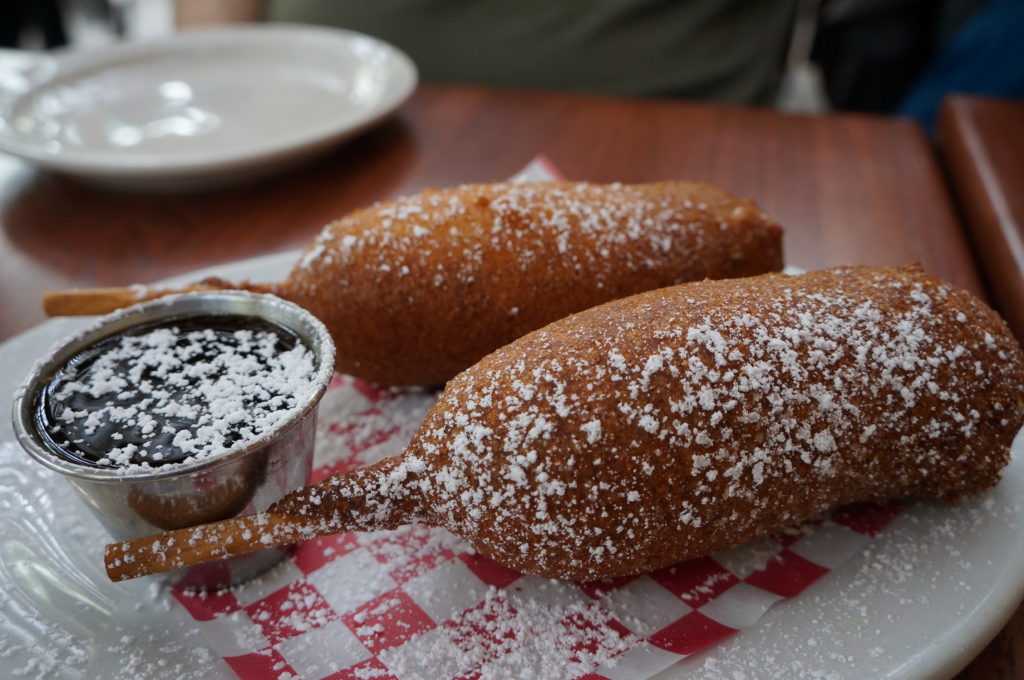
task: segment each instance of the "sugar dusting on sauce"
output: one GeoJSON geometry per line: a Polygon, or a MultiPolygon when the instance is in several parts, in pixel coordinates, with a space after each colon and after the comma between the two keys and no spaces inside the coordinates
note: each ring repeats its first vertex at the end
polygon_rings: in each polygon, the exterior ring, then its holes
{"type": "Polygon", "coordinates": [[[250,317],[225,315],[194,317],[148,324],[108,338],[77,354],[57,373],[45,391],[39,411],[43,431],[73,462],[130,471],[199,460],[220,455],[277,428],[307,403],[313,390],[314,364],[312,353],[294,334],[278,325],[250,317]]]}

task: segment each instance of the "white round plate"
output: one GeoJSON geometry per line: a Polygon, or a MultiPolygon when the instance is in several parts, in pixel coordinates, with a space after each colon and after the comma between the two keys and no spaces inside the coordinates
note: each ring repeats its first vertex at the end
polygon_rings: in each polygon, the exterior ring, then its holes
{"type": "MultiPolygon", "coordinates": [[[[771,609],[756,625],[660,673],[657,680],[799,678],[823,680],[933,680],[951,677],[981,650],[1017,608],[1024,592],[1024,510],[1017,499],[1024,498],[1024,436],[1018,436],[1004,479],[996,488],[958,504],[914,503],[859,555],[819,580],[804,593],[771,609]]],[[[174,606],[167,591],[144,580],[111,585],[103,574],[101,556],[106,534],[62,479],[28,458],[15,442],[7,416],[0,420],[0,677],[79,678],[230,678],[234,674],[207,646],[182,608],[174,606]]],[[[34,362],[53,343],[89,323],[89,319],[58,319],[43,324],[0,345],[0,410],[9,414],[12,394],[34,362]]],[[[281,280],[299,255],[283,253],[179,277],[181,283],[216,274],[232,279],[281,280]]]]}
{"type": "Polygon", "coordinates": [[[129,188],[187,189],[241,182],[278,171],[359,132],[390,114],[408,98],[417,83],[416,67],[402,51],[377,39],[345,30],[293,25],[258,24],[185,32],[161,41],[120,44],[112,47],[38,58],[26,66],[11,58],[5,60],[11,67],[0,73],[0,149],[48,168],[107,184],[129,188]]]}

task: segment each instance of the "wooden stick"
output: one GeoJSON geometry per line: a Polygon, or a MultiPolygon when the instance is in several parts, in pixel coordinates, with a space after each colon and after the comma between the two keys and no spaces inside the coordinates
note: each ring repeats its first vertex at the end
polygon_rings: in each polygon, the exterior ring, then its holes
{"type": "Polygon", "coordinates": [[[102,314],[135,304],[174,294],[194,293],[227,290],[242,290],[261,294],[268,293],[286,297],[287,289],[286,283],[265,283],[233,282],[215,277],[208,277],[196,283],[172,288],[162,288],[139,285],[123,287],[80,289],[47,292],[44,296],[43,305],[47,316],[68,316],[102,314]]]}
{"type": "Polygon", "coordinates": [[[282,546],[318,536],[336,533],[339,528],[327,522],[296,521],[292,518],[268,511],[229,519],[195,527],[191,527],[106,545],[104,560],[107,576],[115,582],[196,565],[223,558],[251,553],[263,549],[282,546]]]}
{"type": "Polygon", "coordinates": [[[396,456],[356,470],[330,477],[314,485],[291,492],[275,503],[266,511],[107,545],[104,556],[106,571],[112,582],[193,566],[220,559],[350,530],[392,529],[410,522],[417,515],[418,498],[399,494],[396,484],[413,477],[403,474],[398,482],[393,479],[395,470],[402,465],[403,456],[396,456]]]}
{"type": "Polygon", "coordinates": [[[70,316],[102,314],[142,302],[177,293],[205,292],[222,289],[224,287],[205,284],[196,284],[175,288],[153,288],[142,286],[78,289],[59,291],[51,291],[44,294],[43,303],[44,310],[48,316],[70,316]]]}

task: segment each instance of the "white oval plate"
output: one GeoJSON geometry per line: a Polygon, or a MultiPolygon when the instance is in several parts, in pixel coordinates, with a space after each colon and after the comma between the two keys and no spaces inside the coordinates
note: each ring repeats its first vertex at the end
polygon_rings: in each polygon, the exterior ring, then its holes
{"type": "MultiPolygon", "coordinates": [[[[999,486],[956,505],[920,502],[911,504],[865,551],[822,578],[802,594],[772,608],[756,625],[663,671],[656,680],[726,680],[762,678],[836,680],[938,680],[951,677],[981,651],[1015,611],[1024,593],[1024,511],[1018,499],[1024,498],[1024,435],[1017,435],[1012,459],[999,486]]],[[[90,323],[90,319],[54,319],[0,345],[0,505],[0,677],[151,679],[230,678],[235,674],[208,647],[183,609],[171,602],[169,592],[144,580],[110,584],[102,572],[103,529],[60,477],[29,459],[15,442],[8,417],[12,392],[49,345],[90,323]]],[[[230,279],[281,280],[299,255],[294,251],[227,265],[177,278],[180,284],[216,274],[230,279]]]]}
{"type": "Polygon", "coordinates": [[[271,173],[305,159],[383,119],[404,102],[416,87],[417,71],[411,60],[396,48],[372,37],[344,30],[305,26],[264,24],[185,32],[161,41],[123,44],[108,48],[39,58],[27,68],[0,73],[0,149],[56,171],[78,175],[93,181],[130,188],[183,189],[236,183],[271,173]]]}

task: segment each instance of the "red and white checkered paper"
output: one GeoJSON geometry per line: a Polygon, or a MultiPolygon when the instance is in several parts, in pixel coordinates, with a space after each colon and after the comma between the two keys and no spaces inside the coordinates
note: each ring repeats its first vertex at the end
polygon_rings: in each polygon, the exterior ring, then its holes
{"type": "MultiPolygon", "coordinates": [[[[516,678],[642,680],[756,622],[776,602],[794,596],[857,553],[899,512],[899,507],[856,506],[836,511],[829,520],[748,543],[732,550],[635,577],[588,583],[558,582],[521,574],[481,556],[443,530],[414,525],[392,532],[349,533],[307,541],[279,566],[255,581],[218,593],[198,593],[176,588],[172,592],[211,646],[242,679],[419,680],[516,678]]],[[[400,453],[435,399],[435,394],[414,390],[379,388],[339,375],[322,402],[318,424],[316,481],[400,453]]],[[[540,158],[520,174],[532,179],[551,179],[558,172],[540,158]]]]}

